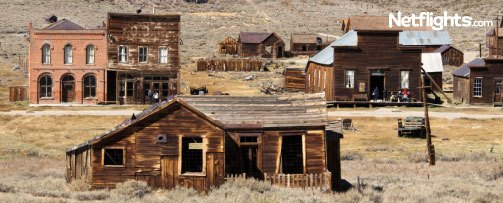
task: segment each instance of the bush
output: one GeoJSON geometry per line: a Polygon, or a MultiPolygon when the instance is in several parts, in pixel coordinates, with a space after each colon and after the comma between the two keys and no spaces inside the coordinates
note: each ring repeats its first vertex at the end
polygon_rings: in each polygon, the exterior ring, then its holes
{"type": "Polygon", "coordinates": [[[360,153],[356,152],[349,152],[345,153],[341,153],[341,160],[362,160],[363,158],[363,157],[360,153]]]}
{"type": "Polygon", "coordinates": [[[116,188],[115,189],[111,191],[113,197],[117,199],[122,199],[127,200],[139,198],[142,198],[147,194],[151,192],[151,188],[148,186],[146,182],[133,180],[128,180],[125,182],[117,184],[116,188]]]}
{"type": "Polygon", "coordinates": [[[16,191],[14,187],[9,185],[6,185],[2,183],[0,183],[0,192],[5,193],[15,193],[16,191]]]}
{"type": "Polygon", "coordinates": [[[72,195],[72,199],[75,199],[81,201],[88,201],[105,200],[109,198],[110,196],[110,195],[109,191],[104,190],[100,190],[98,191],[92,191],[78,192],[74,192],[72,195]]]}

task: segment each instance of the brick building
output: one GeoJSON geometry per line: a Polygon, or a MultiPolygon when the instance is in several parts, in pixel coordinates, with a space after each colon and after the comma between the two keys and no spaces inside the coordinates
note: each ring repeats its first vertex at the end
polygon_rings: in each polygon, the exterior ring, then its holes
{"type": "Polygon", "coordinates": [[[106,88],[105,72],[107,65],[107,54],[106,31],[103,29],[87,29],[66,19],[63,19],[41,29],[37,29],[33,28],[31,22],[29,25],[29,93],[30,103],[37,104],[75,103],[88,104],[96,104],[105,100],[106,96],[106,88]]]}

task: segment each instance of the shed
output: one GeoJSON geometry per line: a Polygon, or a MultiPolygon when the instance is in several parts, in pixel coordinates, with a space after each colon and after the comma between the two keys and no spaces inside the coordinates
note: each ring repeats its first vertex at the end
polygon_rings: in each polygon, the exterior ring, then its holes
{"type": "Polygon", "coordinates": [[[237,55],[238,53],[239,44],[237,40],[229,36],[226,36],[224,40],[218,43],[218,53],[221,54],[228,55],[226,54],[233,55],[237,55]]]}
{"type": "Polygon", "coordinates": [[[241,57],[245,57],[258,56],[265,58],[280,58],[284,57],[285,44],[278,34],[274,33],[248,32],[240,32],[238,40],[239,45],[239,50],[238,52],[241,57]]]}
{"type": "MultiPolygon", "coordinates": [[[[440,87],[442,87],[442,76],[444,69],[442,62],[442,58],[440,53],[422,53],[421,56],[421,60],[423,69],[432,77],[436,84],[440,87]]],[[[430,79],[426,77],[424,77],[424,85],[427,86],[433,86],[433,84],[430,84],[430,79]]],[[[442,91],[435,88],[434,90],[437,91],[442,91]]]]}
{"type": "Polygon", "coordinates": [[[324,98],[322,94],[305,95],[266,96],[254,97],[218,96],[180,96],[152,107],[136,116],[121,123],[114,129],[67,150],[67,166],[66,177],[68,182],[80,179],[87,181],[95,188],[115,187],[116,184],[130,179],[143,180],[153,187],[171,189],[177,186],[192,187],[201,191],[206,191],[223,183],[227,177],[244,173],[249,177],[271,181],[279,177],[290,177],[288,185],[299,187],[318,187],[326,189],[336,189],[340,180],[340,167],[338,133],[326,133],[328,121],[324,98]],[[309,177],[317,177],[316,182],[304,181],[309,177]]]}
{"type": "Polygon", "coordinates": [[[448,44],[444,45],[443,45],[437,49],[432,52],[436,53],[440,53],[442,58],[442,61],[443,65],[461,66],[463,64],[464,60],[464,56],[463,52],[462,52],[451,45],[446,45],[448,44]]]}
{"type": "Polygon", "coordinates": [[[324,44],[323,39],[316,34],[307,34],[293,33],[295,34],[291,34],[290,43],[290,51],[294,56],[301,55],[308,55],[310,56],[315,54],[322,49],[324,44]]]}

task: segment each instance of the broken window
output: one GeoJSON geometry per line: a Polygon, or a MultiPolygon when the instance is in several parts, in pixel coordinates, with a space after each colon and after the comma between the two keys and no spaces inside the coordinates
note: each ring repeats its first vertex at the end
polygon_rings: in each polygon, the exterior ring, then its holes
{"type": "Polygon", "coordinates": [[[51,62],[51,48],[49,44],[44,44],[42,47],[42,63],[45,64],[50,64],[51,62]]]}
{"type": "Polygon", "coordinates": [[[400,71],[400,79],[401,83],[400,87],[403,89],[409,89],[409,79],[410,71],[400,71]]]}
{"type": "Polygon", "coordinates": [[[105,148],[104,151],[103,164],[106,166],[120,166],[124,165],[124,158],[125,152],[124,154],[124,149],[118,148],[105,148]]]}
{"type": "Polygon", "coordinates": [[[305,51],[303,52],[307,51],[307,46],[305,45],[302,46],[302,51],[305,51]]]}
{"type": "Polygon", "coordinates": [[[88,45],[86,48],[86,64],[94,64],[95,54],[95,50],[93,45],[88,45]]]}
{"type": "Polygon", "coordinates": [[[203,172],[203,147],[202,138],[200,137],[183,137],[182,140],[182,174],[184,173],[197,172],[203,172]]]}
{"type": "Polygon", "coordinates": [[[52,79],[50,75],[46,74],[44,75],[42,75],[39,80],[40,89],[40,93],[39,97],[41,98],[48,97],[52,97],[52,79]]]}
{"type": "Polygon", "coordinates": [[[354,88],[354,72],[356,71],[352,70],[346,70],[345,73],[345,87],[348,88],[354,88]]]}
{"type": "Polygon", "coordinates": [[[64,47],[64,64],[72,64],[73,62],[73,49],[72,45],[69,45],[69,44],[64,47]]]}
{"type": "Polygon", "coordinates": [[[142,63],[146,63],[147,61],[148,52],[148,48],[146,47],[139,47],[139,51],[138,49],[139,55],[138,54],[139,58],[139,62],[142,63]]]}
{"type": "Polygon", "coordinates": [[[482,97],[482,77],[477,77],[474,79],[473,88],[473,96],[476,97],[482,97]]]}
{"type": "Polygon", "coordinates": [[[96,77],[92,75],[89,75],[84,78],[84,98],[96,97],[96,77]]]}
{"type": "Polygon", "coordinates": [[[160,48],[159,49],[160,54],[159,57],[159,63],[164,64],[168,62],[168,51],[167,47],[162,47],[160,48]]]}
{"type": "Polygon", "coordinates": [[[119,63],[127,63],[127,53],[128,55],[127,47],[123,45],[120,45],[119,48],[118,53],[119,51],[119,63]]]}
{"type": "Polygon", "coordinates": [[[281,156],[281,160],[282,172],[284,174],[302,174],[304,171],[303,156],[303,152],[302,135],[296,135],[294,136],[282,136],[281,156]]]}

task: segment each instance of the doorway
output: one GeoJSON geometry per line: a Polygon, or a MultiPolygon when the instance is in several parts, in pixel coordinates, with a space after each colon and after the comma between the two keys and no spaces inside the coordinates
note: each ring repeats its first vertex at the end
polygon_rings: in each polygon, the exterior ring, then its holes
{"type": "Polygon", "coordinates": [[[503,102],[502,85],[503,80],[496,80],[495,83],[495,87],[494,89],[495,93],[494,102],[497,103],[501,103],[503,102]]]}
{"type": "Polygon", "coordinates": [[[75,98],[75,81],[73,76],[69,75],[64,75],[61,81],[62,86],[62,90],[61,101],[65,103],[70,102],[74,102],[75,98]]]}
{"type": "Polygon", "coordinates": [[[373,94],[373,93],[377,87],[377,98],[378,100],[382,100],[383,98],[383,92],[385,88],[385,75],[384,70],[373,70],[371,71],[370,80],[369,99],[372,100],[374,99],[373,94]]]}
{"type": "Polygon", "coordinates": [[[242,172],[246,174],[248,176],[246,177],[260,178],[260,171],[258,168],[258,163],[257,159],[258,147],[257,145],[248,145],[244,146],[241,146],[241,154],[242,172]]]}
{"type": "Polygon", "coordinates": [[[282,46],[278,46],[277,53],[277,58],[282,58],[283,56],[283,47],[282,46]]]}

